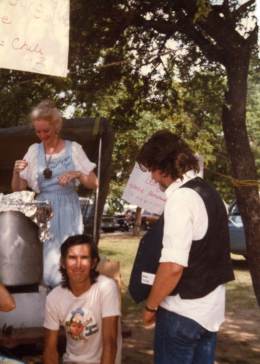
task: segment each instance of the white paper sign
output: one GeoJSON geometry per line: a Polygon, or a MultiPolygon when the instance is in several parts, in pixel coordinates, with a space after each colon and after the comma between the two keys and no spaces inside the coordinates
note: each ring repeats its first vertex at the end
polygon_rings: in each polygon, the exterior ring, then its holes
{"type": "MultiPolygon", "coordinates": [[[[138,164],[136,163],[130,176],[124,191],[122,198],[128,202],[128,203],[136,205],[152,213],[161,214],[163,212],[166,199],[165,193],[160,190],[159,184],[152,180],[150,172],[144,172],[140,169],[138,164]]],[[[203,157],[196,152],[196,156],[198,160],[200,170],[198,174],[199,177],[203,178],[204,170],[204,164],[203,157]]]]}
{"type": "Polygon", "coordinates": [[[150,212],[155,213],[160,215],[163,211],[166,199],[165,197],[165,193],[161,191],[158,184],[153,181],[149,172],[145,172],[141,171],[137,163],[136,163],[128,181],[122,197],[125,200],[130,203],[138,206],[150,212]]]}
{"type": "Polygon", "coordinates": [[[0,0],[0,67],[10,69],[33,72],[65,77],[67,75],[68,63],[69,35],[69,0],[0,0]]]}

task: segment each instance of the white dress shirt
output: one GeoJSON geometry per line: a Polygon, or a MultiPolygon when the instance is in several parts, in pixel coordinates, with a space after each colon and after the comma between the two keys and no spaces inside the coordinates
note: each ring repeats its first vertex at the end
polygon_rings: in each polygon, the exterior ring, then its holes
{"type": "MultiPolygon", "coordinates": [[[[201,240],[205,235],[208,228],[208,217],[205,205],[199,194],[191,188],[179,188],[184,184],[197,176],[195,172],[191,170],[184,175],[182,180],[178,179],[169,186],[166,191],[166,202],[164,212],[164,225],[163,246],[161,254],[160,262],[172,262],[187,267],[192,241],[201,240]]],[[[225,302],[225,286],[221,285],[204,297],[196,299],[182,299],[179,294],[167,297],[160,303],[163,308],[194,320],[209,331],[217,331],[224,320],[225,302]]]]}

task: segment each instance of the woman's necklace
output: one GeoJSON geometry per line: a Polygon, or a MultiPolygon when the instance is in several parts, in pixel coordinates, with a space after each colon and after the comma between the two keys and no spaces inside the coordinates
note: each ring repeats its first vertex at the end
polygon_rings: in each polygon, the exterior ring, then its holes
{"type": "Polygon", "coordinates": [[[54,154],[59,143],[59,139],[58,139],[54,148],[53,147],[52,155],[51,153],[49,157],[47,160],[46,153],[45,151],[45,161],[46,167],[43,171],[43,175],[45,179],[51,179],[52,177],[52,171],[49,167],[52,157],[53,153],[54,154]]]}

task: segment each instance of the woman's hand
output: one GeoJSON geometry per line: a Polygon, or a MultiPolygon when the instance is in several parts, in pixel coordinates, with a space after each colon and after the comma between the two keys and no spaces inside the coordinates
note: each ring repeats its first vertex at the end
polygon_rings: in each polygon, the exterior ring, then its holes
{"type": "Polygon", "coordinates": [[[71,182],[76,179],[80,179],[81,173],[82,172],[74,171],[69,171],[58,177],[58,181],[61,186],[65,186],[69,184],[71,182]]]}
{"type": "Polygon", "coordinates": [[[14,164],[12,179],[11,183],[12,191],[22,191],[27,189],[27,184],[26,180],[22,179],[20,176],[20,172],[21,172],[28,166],[28,162],[25,160],[16,160],[14,164]]]}
{"type": "Polygon", "coordinates": [[[25,160],[16,160],[14,166],[14,172],[19,173],[23,171],[28,165],[28,162],[25,160]]]}
{"type": "Polygon", "coordinates": [[[61,186],[64,186],[68,184],[75,179],[79,179],[78,180],[81,184],[87,188],[92,189],[94,189],[98,187],[98,181],[96,176],[94,172],[90,172],[88,175],[83,173],[79,171],[69,171],[58,177],[58,181],[61,186]]]}

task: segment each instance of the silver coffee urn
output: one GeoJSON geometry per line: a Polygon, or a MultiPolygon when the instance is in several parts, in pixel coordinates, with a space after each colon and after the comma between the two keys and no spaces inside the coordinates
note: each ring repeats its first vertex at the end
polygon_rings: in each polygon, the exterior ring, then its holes
{"type": "Polygon", "coordinates": [[[5,212],[0,212],[0,281],[5,285],[9,287],[14,287],[34,285],[38,285],[42,279],[43,262],[42,253],[42,244],[39,239],[38,234],[38,226],[21,212],[15,211],[7,211],[5,212]]]}
{"type": "Polygon", "coordinates": [[[43,265],[43,243],[40,238],[40,232],[44,216],[49,218],[51,214],[41,214],[45,207],[36,203],[24,204],[26,211],[31,209],[35,212],[31,218],[25,215],[22,211],[23,204],[17,203],[13,211],[12,208],[13,200],[10,204],[10,211],[0,211],[0,282],[5,285],[16,301],[16,309],[10,312],[0,312],[0,330],[6,327],[16,328],[41,327],[43,323],[45,302],[47,293],[47,288],[42,285],[43,265]],[[37,210],[42,211],[37,217],[37,210]],[[38,225],[33,221],[38,219],[38,225]]]}

